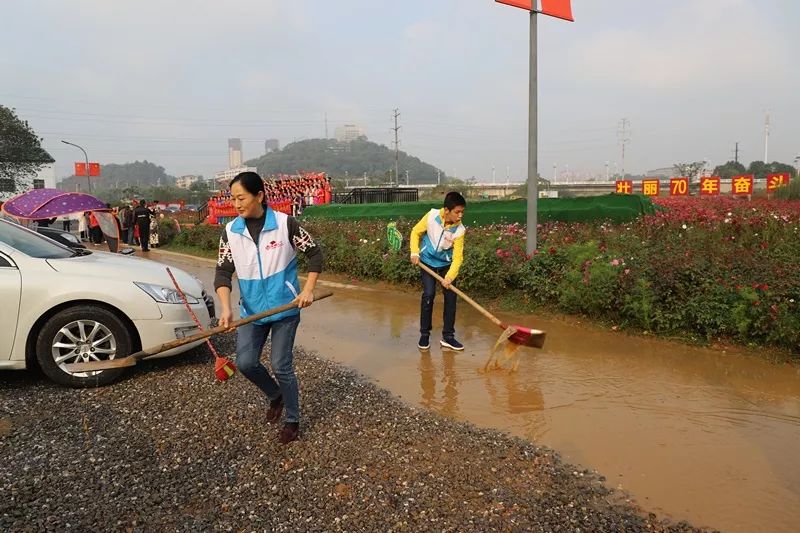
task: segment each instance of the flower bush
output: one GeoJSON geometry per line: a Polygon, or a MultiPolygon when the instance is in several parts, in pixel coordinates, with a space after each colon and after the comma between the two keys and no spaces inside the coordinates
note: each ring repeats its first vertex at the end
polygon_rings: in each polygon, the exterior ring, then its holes
{"type": "MultiPolygon", "coordinates": [[[[657,198],[658,212],[624,224],[599,223],[591,224],[545,223],[538,227],[538,251],[526,255],[525,227],[517,224],[469,227],[466,235],[465,260],[456,284],[474,297],[507,299],[518,309],[542,307],[585,316],[621,327],[707,342],[719,339],[757,346],[777,346],[800,354],[800,201],[757,200],[747,201],[731,197],[705,198],[657,198]]],[[[405,284],[419,284],[419,272],[409,261],[408,237],[413,221],[400,220],[397,226],[405,238],[401,252],[391,252],[386,241],[386,223],[379,221],[348,222],[312,219],[302,223],[324,248],[327,270],[356,277],[405,284]]],[[[175,241],[200,242],[201,237],[185,236],[183,232],[175,241]]],[[[216,229],[212,247],[216,248],[218,233],[216,229]]]]}

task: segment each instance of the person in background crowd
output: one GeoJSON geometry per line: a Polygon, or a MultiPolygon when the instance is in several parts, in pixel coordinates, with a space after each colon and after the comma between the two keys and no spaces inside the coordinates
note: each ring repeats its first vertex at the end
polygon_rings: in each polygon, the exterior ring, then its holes
{"type": "MultiPolygon", "coordinates": [[[[159,247],[159,237],[158,230],[159,226],[158,221],[158,217],[154,214],[151,218],[150,226],[149,247],[159,247]]],[[[164,217],[164,213],[160,213],[160,218],[164,217]]],[[[155,209],[155,204],[153,206],[155,209]]]]}
{"type": "Polygon", "coordinates": [[[80,215],[79,220],[79,231],[81,240],[84,241],[88,240],[88,212],[85,212],[80,215]]]}
{"type": "Polygon", "coordinates": [[[153,217],[153,212],[146,206],[146,201],[142,199],[137,207],[134,209],[133,214],[134,221],[139,234],[139,238],[141,245],[141,250],[145,252],[149,251],[151,217],[153,217]]]}
{"type": "Polygon", "coordinates": [[[93,212],[89,211],[89,229],[90,241],[94,244],[100,244],[103,238],[102,231],[100,227],[99,222],[93,212]]]}
{"type": "Polygon", "coordinates": [[[129,235],[131,227],[132,221],[132,211],[128,205],[124,204],[121,209],[119,213],[119,217],[121,229],[121,238],[124,244],[129,244],[130,242],[129,235]]]}

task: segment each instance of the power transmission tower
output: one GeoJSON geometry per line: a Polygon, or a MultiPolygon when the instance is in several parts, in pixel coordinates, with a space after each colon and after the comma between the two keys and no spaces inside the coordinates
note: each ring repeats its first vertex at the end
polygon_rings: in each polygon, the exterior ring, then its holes
{"type": "Polygon", "coordinates": [[[630,132],[629,130],[630,122],[627,118],[623,118],[620,122],[618,133],[618,139],[621,146],[621,179],[625,179],[625,157],[626,145],[630,140],[630,132]]]}
{"type": "Polygon", "coordinates": [[[736,164],[737,163],[739,162],[739,144],[737,141],[735,144],[734,156],[735,156],[734,160],[736,164]]]}
{"type": "Polygon", "coordinates": [[[395,167],[394,171],[395,181],[399,187],[399,147],[398,132],[401,127],[402,126],[398,126],[398,119],[400,115],[399,109],[395,108],[393,113],[394,123],[394,128],[392,128],[394,132],[395,156],[395,167]]]}

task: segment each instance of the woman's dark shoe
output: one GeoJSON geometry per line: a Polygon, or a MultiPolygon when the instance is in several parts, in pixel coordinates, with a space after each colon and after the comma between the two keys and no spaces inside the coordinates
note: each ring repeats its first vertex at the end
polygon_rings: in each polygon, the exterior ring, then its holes
{"type": "Polygon", "coordinates": [[[282,444],[287,444],[298,439],[299,435],[299,424],[295,423],[286,423],[280,432],[278,437],[278,441],[282,444]]]}
{"type": "Polygon", "coordinates": [[[270,405],[266,416],[268,423],[275,423],[280,420],[284,405],[283,404],[282,397],[280,397],[275,400],[270,401],[270,405]]]}

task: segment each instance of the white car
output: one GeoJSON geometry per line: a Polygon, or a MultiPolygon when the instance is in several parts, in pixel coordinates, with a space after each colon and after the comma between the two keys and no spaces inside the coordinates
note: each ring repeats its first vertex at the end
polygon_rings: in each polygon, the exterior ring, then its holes
{"type": "MultiPolygon", "coordinates": [[[[175,289],[163,264],[136,257],[68,248],[46,237],[6,220],[0,220],[0,369],[26,369],[37,363],[47,377],[62,385],[77,387],[106,385],[117,379],[126,369],[105,370],[100,372],[70,373],[63,368],[69,363],[118,358],[141,349],[155,346],[197,333],[198,329],[175,289]]],[[[214,314],[213,300],[207,295],[200,281],[182,270],[170,268],[202,326],[208,327],[214,314]]],[[[201,340],[152,357],[164,357],[184,352],[198,345],[201,340]]]]}

